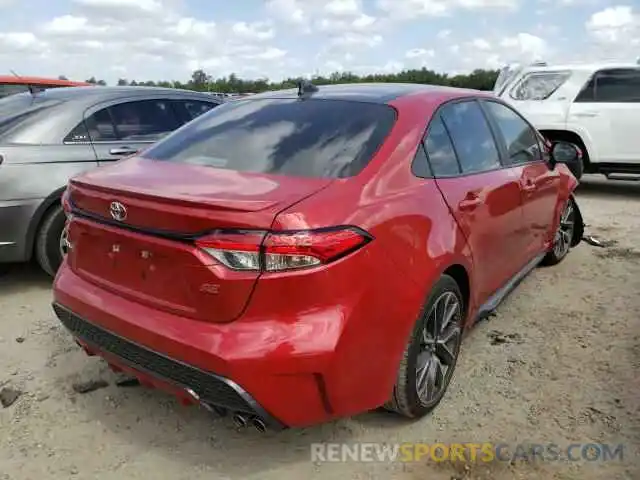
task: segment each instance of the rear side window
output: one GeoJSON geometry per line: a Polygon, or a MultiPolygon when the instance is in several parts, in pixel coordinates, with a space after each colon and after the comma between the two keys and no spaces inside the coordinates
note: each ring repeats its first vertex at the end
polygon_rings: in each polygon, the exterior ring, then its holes
{"type": "Polygon", "coordinates": [[[465,101],[446,105],[442,108],[441,115],[442,120],[450,135],[463,173],[476,173],[496,169],[501,167],[498,150],[488,123],[482,110],[477,101],[465,101]]]}
{"type": "Polygon", "coordinates": [[[448,133],[440,116],[439,115],[432,120],[426,137],[424,143],[428,158],[433,172],[436,177],[443,177],[461,174],[460,169],[454,148],[448,133]]]}
{"type": "Polygon", "coordinates": [[[513,99],[522,101],[531,100],[538,101],[547,99],[559,88],[565,83],[570,76],[570,72],[543,72],[531,73],[527,75],[511,90],[510,95],[513,99]]]}
{"type": "Polygon", "coordinates": [[[114,141],[118,140],[113,121],[108,108],[98,111],[79,124],[69,136],[67,141],[83,141],[81,139],[85,134],[85,132],[88,133],[90,140],[94,142],[107,141],[114,141]]]}
{"type": "Polygon", "coordinates": [[[20,93],[29,92],[29,89],[27,85],[11,84],[0,84],[0,98],[6,97],[12,95],[20,93]]]}
{"type": "Polygon", "coordinates": [[[577,97],[575,101],[581,103],[636,103],[640,102],[640,69],[611,69],[597,72],[584,87],[577,97]]]}
{"type": "Polygon", "coordinates": [[[523,118],[510,108],[496,102],[488,101],[484,103],[487,107],[489,113],[493,118],[506,144],[509,165],[514,165],[542,160],[542,154],[537,134],[523,118]]]}
{"type": "Polygon", "coordinates": [[[223,104],[193,121],[190,125],[145,151],[144,156],[152,159],[202,165],[239,171],[299,176],[340,178],[355,175],[365,167],[384,140],[395,122],[395,110],[387,105],[336,100],[246,99],[223,104]]]}

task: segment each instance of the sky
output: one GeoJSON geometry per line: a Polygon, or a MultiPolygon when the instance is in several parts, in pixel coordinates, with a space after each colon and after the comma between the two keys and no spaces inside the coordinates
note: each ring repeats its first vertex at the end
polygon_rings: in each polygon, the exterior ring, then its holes
{"type": "Polygon", "coordinates": [[[423,67],[452,74],[468,72],[476,68],[499,68],[507,62],[543,60],[549,63],[606,60],[636,61],[640,54],[640,0],[0,0],[0,75],[13,70],[22,75],[59,76],[82,80],[95,76],[111,84],[122,78],[130,80],[187,80],[194,69],[202,69],[216,78],[234,73],[243,78],[267,78],[272,80],[342,71],[358,73],[383,73],[423,67]]]}

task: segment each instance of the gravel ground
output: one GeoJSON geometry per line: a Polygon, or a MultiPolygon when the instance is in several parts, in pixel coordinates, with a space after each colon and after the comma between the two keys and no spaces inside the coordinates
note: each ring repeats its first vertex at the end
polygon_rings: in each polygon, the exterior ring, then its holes
{"type": "Polygon", "coordinates": [[[58,323],[50,311],[50,282],[33,267],[16,267],[0,278],[0,389],[5,389],[1,399],[11,404],[11,389],[22,392],[12,405],[0,409],[0,479],[160,479],[328,479],[332,478],[417,480],[488,479],[640,479],[640,299],[640,183],[608,182],[599,178],[587,178],[577,194],[590,233],[612,242],[604,249],[581,243],[560,266],[537,269],[500,308],[496,316],[476,327],[466,340],[452,385],[443,403],[431,416],[411,424],[379,411],[313,428],[261,434],[252,429],[237,432],[229,420],[214,419],[201,409],[180,407],[172,398],[156,391],[115,386],[116,378],[99,359],[85,357],[58,323]],[[424,461],[411,463],[312,463],[309,445],[314,442],[358,442],[496,442],[513,444],[554,443],[562,447],[575,443],[604,442],[624,445],[624,459],[609,462],[525,461],[468,465],[424,461]],[[85,381],[104,381],[107,385],[89,393],[78,393],[85,381]]]}

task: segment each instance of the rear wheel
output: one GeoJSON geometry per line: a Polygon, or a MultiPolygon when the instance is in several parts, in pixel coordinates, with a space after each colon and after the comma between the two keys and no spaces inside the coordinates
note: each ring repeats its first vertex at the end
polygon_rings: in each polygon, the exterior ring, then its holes
{"type": "Polygon", "coordinates": [[[559,224],[554,237],[554,243],[553,247],[544,258],[542,264],[550,266],[555,265],[561,262],[567,256],[570,251],[575,229],[575,225],[577,216],[575,207],[572,199],[569,199],[565,205],[561,215],[559,224]]]}
{"type": "Polygon", "coordinates": [[[392,397],[385,408],[410,418],[420,418],[432,411],[442,400],[450,382],[457,362],[462,336],[462,326],[464,315],[464,304],[462,295],[458,286],[454,279],[447,275],[443,275],[433,288],[421,312],[408,341],[399,369],[392,397]]]}
{"type": "Polygon", "coordinates": [[[46,273],[54,277],[66,253],[66,217],[61,205],[56,205],[49,210],[42,222],[36,240],[35,251],[37,262],[46,273]]]}

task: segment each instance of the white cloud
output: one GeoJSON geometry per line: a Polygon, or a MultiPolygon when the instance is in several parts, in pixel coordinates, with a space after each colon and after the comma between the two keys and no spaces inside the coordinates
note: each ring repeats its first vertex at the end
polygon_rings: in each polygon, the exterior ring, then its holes
{"type": "Polygon", "coordinates": [[[430,16],[435,17],[449,15],[458,10],[476,10],[491,9],[514,10],[518,8],[521,0],[377,0],[377,4],[378,8],[393,18],[401,20],[407,20],[414,19],[418,16],[430,16]]]}
{"type": "Polygon", "coordinates": [[[491,50],[492,47],[490,42],[483,38],[474,38],[470,43],[471,46],[479,50],[487,51],[491,50]]]}
{"type": "Polygon", "coordinates": [[[360,13],[361,9],[361,2],[357,0],[331,0],[325,5],[324,10],[328,13],[332,15],[342,16],[345,15],[355,15],[360,13]]]}
{"type": "Polygon", "coordinates": [[[621,42],[625,40],[631,41],[635,39],[637,42],[640,29],[640,16],[635,14],[630,6],[614,6],[595,13],[591,16],[586,25],[586,29],[598,40],[605,42],[612,43],[621,42]]]}
{"type": "Polygon", "coordinates": [[[242,22],[236,22],[232,28],[232,32],[241,38],[260,40],[265,40],[272,39],[275,35],[274,29],[266,22],[256,22],[252,23],[242,22]]]}
{"type": "Polygon", "coordinates": [[[342,35],[334,38],[330,41],[330,45],[337,47],[344,47],[349,48],[362,46],[371,48],[381,44],[384,38],[380,35],[367,35],[355,33],[346,33],[342,35]]]}
{"type": "Polygon", "coordinates": [[[431,57],[431,58],[435,56],[435,52],[433,49],[415,48],[410,50],[409,50],[405,53],[405,57],[408,58],[420,58],[431,57]]]}

